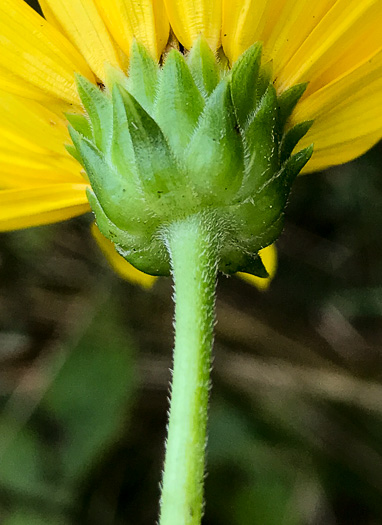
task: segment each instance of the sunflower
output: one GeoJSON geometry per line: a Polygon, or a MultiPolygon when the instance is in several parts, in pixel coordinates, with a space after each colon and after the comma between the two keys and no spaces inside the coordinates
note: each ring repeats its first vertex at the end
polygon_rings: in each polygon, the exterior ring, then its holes
{"type": "Polygon", "coordinates": [[[106,256],[114,259],[113,240],[122,256],[149,274],[174,275],[176,301],[174,366],[167,445],[162,491],[160,524],[200,524],[203,508],[204,462],[217,270],[230,274],[245,271],[264,278],[267,273],[257,252],[273,243],[281,231],[283,212],[294,177],[301,171],[314,171],[354,159],[382,137],[382,0],[374,0],[108,0],[40,0],[43,17],[21,0],[1,0],[0,7],[0,110],[3,116],[0,126],[0,230],[12,230],[64,220],[90,211],[90,202],[97,221],[106,256]]]}
{"type": "MultiPolygon", "coordinates": [[[[314,171],[351,160],[364,152],[379,140],[382,134],[382,84],[382,41],[379,31],[382,21],[382,2],[378,0],[322,0],[313,4],[307,0],[250,0],[233,2],[228,0],[154,0],[40,0],[43,17],[21,0],[2,0],[0,7],[0,37],[1,41],[0,70],[1,87],[0,108],[2,115],[0,157],[0,229],[4,231],[56,222],[80,215],[90,210],[87,194],[89,182],[80,164],[67,151],[63,145],[70,143],[66,113],[83,114],[83,109],[74,75],[79,74],[98,87],[106,85],[109,67],[128,72],[133,41],[141,43],[159,64],[170,47],[179,47],[186,55],[201,35],[215,53],[231,67],[255,42],[263,42],[262,62],[271,65],[273,83],[279,96],[298,84],[307,83],[307,87],[287,123],[290,129],[302,122],[313,121],[313,125],[299,143],[299,149],[314,143],[314,154],[303,171],[314,171]]],[[[117,261],[119,270],[148,286],[150,282],[117,261]]],[[[96,235],[108,258],[115,260],[113,252],[97,231],[96,235]]],[[[274,267],[274,251],[269,247],[267,256],[274,267]]]]}

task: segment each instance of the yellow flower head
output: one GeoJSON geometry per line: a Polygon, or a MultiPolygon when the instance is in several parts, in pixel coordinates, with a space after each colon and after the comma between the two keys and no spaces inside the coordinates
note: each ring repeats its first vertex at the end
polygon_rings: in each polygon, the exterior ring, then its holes
{"type": "Polygon", "coordinates": [[[2,0],[0,6],[0,74],[1,86],[0,109],[3,118],[0,127],[0,230],[9,230],[53,222],[76,216],[90,210],[86,194],[89,183],[80,166],[65,150],[64,145],[70,142],[64,113],[83,113],[75,79],[77,72],[96,85],[106,84],[110,66],[127,72],[133,40],[143,44],[155,60],[160,61],[171,45],[188,51],[202,34],[211,48],[231,65],[255,42],[263,42],[263,62],[272,72],[274,85],[278,95],[299,83],[308,83],[308,87],[290,117],[288,127],[307,121],[314,121],[313,126],[299,144],[299,150],[314,142],[314,153],[305,170],[313,171],[350,160],[370,148],[382,135],[382,38],[379,33],[382,22],[382,0],[376,0],[275,0],[148,0],[40,0],[44,18],[31,9],[23,0],[2,0]]]}

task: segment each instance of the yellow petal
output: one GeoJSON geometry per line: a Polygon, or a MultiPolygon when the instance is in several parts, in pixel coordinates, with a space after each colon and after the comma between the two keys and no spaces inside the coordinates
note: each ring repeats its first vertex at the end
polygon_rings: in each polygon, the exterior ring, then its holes
{"type": "Polygon", "coordinates": [[[221,35],[221,19],[222,13],[221,0],[165,0],[166,7],[171,26],[177,38],[186,49],[190,49],[197,38],[201,34],[205,37],[213,51],[220,47],[221,35]]]}
{"type": "Polygon", "coordinates": [[[70,142],[65,119],[57,115],[42,105],[37,102],[18,97],[0,90],[0,112],[2,116],[0,127],[9,132],[30,141],[30,142],[40,146],[40,151],[53,151],[61,155],[65,153],[64,144],[70,142]]]}
{"type": "Polygon", "coordinates": [[[18,187],[39,186],[59,182],[83,183],[83,179],[80,173],[81,167],[65,150],[64,143],[70,142],[65,120],[36,101],[25,99],[0,90],[0,112],[2,116],[0,124],[0,187],[7,188],[18,187]]]}
{"type": "Polygon", "coordinates": [[[84,184],[84,177],[82,173],[82,167],[71,157],[64,151],[61,156],[53,151],[44,150],[39,146],[28,141],[17,135],[11,136],[9,130],[5,130],[0,129],[0,188],[8,188],[35,185],[39,186],[57,182],[66,182],[78,184],[84,184]]]}
{"type": "Polygon", "coordinates": [[[316,121],[316,126],[312,127],[311,131],[301,143],[299,143],[298,148],[314,142],[317,151],[321,149],[335,147],[344,142],[350,142],[358,138],[381,132],[382,128],[382,114],[375,109],[382,108],[382,92],[371,92],[371,90],[364,90],[365,98],[350,99],[348,105],[343,104],[331,112],[316,121]]]}
{"type": "Polygon", "coordinates": [[[333,145],[332,147],[319,149],[315,150],[311,159],[301,173],[302,174],[308,173],[325,169],[332,166],[345,163],[354,159],[363,154],[380,141],[382,134],[382,130],[380,130],[376,133],[373,133],[367,136],[358,137],[349,141],[343,141],[337,145],[333,145]]]}
{"type": "Polygon", "coordinates": [[[270,284],[276,273],[277,267],[277,250],[274,244],[273,244],[259,251],[263,263],[269,274],[269,277],[263,278],[257,277],[240,271],[237,275],[244,280],[248,282],[253,285],[260,290],[263,291],[267,290],[269,288],[270,284]]]}
{"type": "Polygon", "coordinates": [[[382,136],[382,73],[382,50],[373,57],[352,71],[307,97],[298,104],[291,118],[290,125],[306,120],[314,119],[314,123],[311,129],[297,147],[302,148],[313,142],[315,146],[313,157],[306,167],[305,171],[321,169],[330,165],[348,161],[360,155],[378,141],[382,136]]]}
{"type": "Polygon", "coordinates": [[[382,0],[338,0],[310,33],[288,63],[277,74],[277,88],[282,91],[299,82],[309,82],[307,94],[311,93],[328,83],[341,76],[375,54],[381,46],[380,29],[382,22],[382,0]]]}
{"type": "Polygon", "coordinates": [[[0,84],[2,93],[6,92],[16,96],[39,102],[44,107],[50,110],[60,117],[67,112],[72,113],[83,113],[83,110],[80,104],[80,101],[76,93],[77,102],[72,101],[70,102],[57,98],[50,94],[49,94],[38,87],[26,82],[21,78],[2,67],[0,59],[0,84]]]}
{"type": "Polygon", "coordinates": [[[264,33],[266,33],[268,28],[274,25],[286,0],[246,0],[240,1],[222,0],[222,41],[223,49],[232,63],[249,47],[256,41],[262,41],[264,33]]]}
{"type": "Polygon", "coordinates": [[[93,0],[44,0],[44,6],[49,9],[49,13],[53,16],[56,22],[63,30],[72,43],[76,46],[98,78],[102,80],[105,78],[104,69],[105,61],[116,67],[123,67],[115,45],[93,0]]]}
{"type": "Polygon", "coordinates": [[[55,100],[44,91],[28,82],[26,82],[19,77],[3,67],[1,64],[1,58],[0,60],[0,81],[1,87],[4,91],[23,97],[30,99],[37,100],[49,105],[55,100]]]}
{"type": "Polygon", "coordinates": [[[272,60],[274,75],[277,78],[281,69],[285,66],[300,47],[309,35],[331,8],[335,5],[336,0],[321,0],[317,3],[310,0],[285,0],[282,7],[279,2],[268,2],[269,5],[274,4],[278,4],[272,11],[277,13],[277,17],[272,25],[266,24],[260,36],[260,40],[264,41],[263,53],[266,61],[272,60]]]}
{"type": "Polygon", "coordinates": [[[157,278],[139,271],[130,264],[121,256],[117,252],[113,243],[111,242],[102,235],[97,226],[93,223],[91,230],[93,235],[105,257],[116,273],[122,277],[122,278],[140,286],[143,288],[148,289],[152,287],[157,278]]]}
{"type": "Polygon", "coordinates": [[[38,0],[41,9],[44,17],[45,19],[61,33],[64,34],[64,30],[59,22],[55,16],[49,5],[47,0],[38,0]]]}
{"type": "Polygon", "coordinates": [[[379,92],[382,73],[382,48],[363,63],[346,74],[329,83],[319,90],[299,102],[292,116],[292,125],[302,120],[323,117],[336,110],[339,105],[349,106],[350,101],[364,98],[366,93],[368,97],[372,91],[379,92]]]}
{"type": "Polygon", "coordinates": [[[59,168],[53,168],[47,163],[41,163],[41,167],[37,168],[32,165],[33,160],[25,156],[23,158],[24,163],[7,163],[3,162],[1,153],[0,160],[1,164],[0,171],[0,189],[22,189],[62,183],[72,183],[77,184],[81,182],[81,177],[75,174],[59,168]]]}
{"type": "Polygon", "coordinates": [[[66,181],[71,182],[84,183],[84,178],[81,174],[82,168],[77,161],[68,154],[65,150],[60,154],[52,150],[45,149],[37,144],[34,144],[25,139],[20,135],[11,135],[9,130],[0,129],[0,139],[2,143],[0,150],[0,170],[2,173],[4,164],[13,164],[22,168],[26,171],[25,177],[28,178],[28,170],[38,169],[49,170],[53,170],[59,173],[68,173],[66,181]]]}
{"type": "Polygon", "coordinates": [[[41,90],[42,96],[57,98],[72,104],[78,104],[79,100],[74,79],[74,73],[79,71],[82,75],[92,78],[91,73],[83,59],[67,39],[32,9],[22,0],[0,0],[0,43],[1,47],[0,60],[0,82],[1,80],[1,72],[5,70],[5,80],[2,88],[18,93],[23,92],[34,99],[33,93],[41,90]],[[12,90],[12,79],[16,84],[12,90]],[[23,83],[27,84],[25,88],[19,85],[23,83]]]}
{"type": "Polygon", "coordinates": [[[106,2],[103,0],[96,0],[96,4],[110,32],[118,44],[128,57],[130,51],[130,47],[134,37],[147,48],[152,54],[158,60],[167,42],[169,35],[169,25],[164,5],[163,0],[142,0],[138,2],[134,0],[109,0],[106,2]]]}
{"type": "Polygon", "coordinates": [[[8,190],[0,191],[0,231],[14,230],[61,221],[73,217],[83,214],[90,210],[86,195],[86,184],[55,184],[53,185],[26,189],[8,190]]]}
{"type": "Polygon", "coordinates": [[[25,187],[33,185],[41,186],[60,182],[65,182],[77,184],[84,184],[84,179],[81,172],[81,166],[73,159],[69,155],[61,156],[52,152],[48,153],[43,153],[35,152],[32,148],[28,148],[20,141],[11,142],[8,137],[4,139],[0,129],[0,141],[2,144],[0,148],[0,188],[25,187]]]}
{"type": "Polygon", "coordinates": [[[3,148],[0,151],[0,188],[13,188],[48,185],[61,182],[64,183],[82,184],[87,181],[82,177],[77,164],[68,162],[64,163],[62,158],[52,158],[30,153],[21,153],[16,149],[12,150],[3,148]]]}
{"type": "Polygon", "coordinates": [[[11,134],[9,130],[0,128],[0,171],[4,164],[12,164],[23,168],[26,172],[25,176],[28,176],[28,169],[48,169],[57,170],[60,172],[66,172],[71,174],[71,181],[83,182],[83,177],[80,175],[81,167],[64,149],[62,155],[50,150],[45,150],[39,145],[22,137],[21,135],[11,134]]]}

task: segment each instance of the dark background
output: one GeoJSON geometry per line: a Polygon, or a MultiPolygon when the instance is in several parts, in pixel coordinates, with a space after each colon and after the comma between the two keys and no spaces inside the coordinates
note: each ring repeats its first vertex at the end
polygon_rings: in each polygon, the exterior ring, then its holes
{"type": "MultiPolygon", "coordinates": [[[[300,177],[296,182],[288,205],[285,231],[279,241],[279,269],[270,290],[264,294],[237,278],[219,278],[216,337],[209,433],[205,525],[373,525],[382,524],[382,373],[381,350],[382,328],[382,149],[379,145],[362,158],[329,171],[300,177]]],[[[108,267],[89,232],[90,216],[55,225],[0,235],[0,523],[6,525],[151,525],[157,518],[166,425],[167,395],[172,343],[172,286],[170,280],[162,277],[149,292],[120,280],[108,267]]]]}

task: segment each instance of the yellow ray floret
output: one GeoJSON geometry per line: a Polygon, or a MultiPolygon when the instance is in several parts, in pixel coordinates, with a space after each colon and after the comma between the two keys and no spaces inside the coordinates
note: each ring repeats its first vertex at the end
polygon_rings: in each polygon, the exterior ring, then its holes
{"type": "Polygon", "coordinates": [[[56,114],[40,104],[34,101],[21,98],[0,90],[0,112],[2,116],[0,124],[0,129],[7,130],[24,139],[34,144],[40,144],[40,150],[47,152],[49,150],[62,155],[65,151],[62,144],[70,141],[65,118],[56,114]]]}
{"type": "Polygon", "coordinates": [[[86,185],[65,183],[31,188],[26,189],[6,190],[0,192],[0,231],[5,231],[52,223],[60,221],[86,213],[90,209],[86,195],[86,185]]]}
{"type": "Polygon", "coordinates": [[[69,39],[77,48],[81,53],[97,77],[104,80],[105,76],[104,71],[104,67],[106,62],[116,67],[122,66],[123,62],[118,54],[116,46],[93,0],[45,0],[44,4],[50,9],[59,25],[63,30],[69,39]]]}
{"type": "Polygon", "coordinates": [[[374,54],[381,45],[381,37],[374,34],[372,38],[369,37],[380,25],[382,21],[382,2],[378,0],[338,0],[310,33],[302,44],[289,61],[277,75],[277,85],[280,90],[284,90],[300,82],[309,82],[307,93],[311,93],[345,73],[348,68],[353,68],[374,54]]]}
{"type": "Polygon", "coordinates": [[[273,244],[259,251],[263,263],[269,275],[267,278],[261,278],[247,273],[239,272],[237,275],[244,280],[257,288],[261,291],[265,291],[269,288],[270,284],[276,273],[277,267],[277,250],[274,243],[273,244]]]}
{"type": "Polygon", "coordinates": [[[84,182],[79,164],[67,153],[63,144],[69,142],[69,137],[65,119],[35,101],[25,99],[0,90],[0,110],[2,117],[0,124],[0,188],[18,188],[53,183],[67,182],[80,184],[84,182]]]}
{"type": "MultiPolygon", "coordinates": [[[[36,87],[42,94],[60,99],[69,103],[80,103],[74,80],[74,73],[79,71],[82,75],[92,78],[91,73],[82,57],[66,38],[34,11],[22,0],[1,0],[0,5],[0,42],[1,46],[0,61],[0,75],[2,70],[9,71],[10,75],[5,78],[12,90],[11,79],[19,84],[26,83],[32,86],[31,95],[36,87]]],[[[18,85],[14,90],[18,92],[18,85]]]]}
{"type": "Polygon", "coordinates": [[[27,155],[23,155],[17,162],[13,161],[11,154],[6,159],[4,153],[0,151],[0,161],[1,165],[0,174],[0,186],[1,190],[8,189],[22,189],[65,183],[71,183],[76,184],[81,183],[81,179],[69,171],[66,166],[61,166],[59,161],[55,165],[48,162],[43,163],[39,160],[39,156],[27,155]]]}
{"type": "Polygon", "coordinates": [[[314,142],[315,148],[313,157],[307,166],[305,171],[311,171],[348,161],[363,153],[379,140],[382,134],[382,112],[375,109],[382,107],[382,49],[359,67],[346,74],[307,97],[299,103],[292,116],[291,125],[301,121],[314,119],[314,124],[309,132],[300,143],[301,147],[314,142]]]}
{"type": "Polygon", "coordinates": [[[135,38],[147,48],[152,54],[154,58],[158,60],[167,42],[169,34],[169,23],[167,17],[163,0],[142,0],[138,2],[131,0],[110,0],[106,2],[103,0],[96,0],[96,4],[110,32],[120,47],[128,57],[132,41],[135,38]]]}
{"type": "Polygon", "coordinates": [[[222,8],[220,0],[212,0],[208,1],[198,0],[165,0],[166,7],[171,26],[176,36],[186,49],[190,49],[201,33],[206,39],[214,52],[220,46],[221,36],[221,14],[222,8]]]}
{"type": "Polygon", "coordinates": [[[264,47],[263,51],[266,60],[272,60],[274,76],[277,78],[279,74],[310,34],[336,2],[336,0],[322,0],[318,2],[312,2],[309,0],[286,0],[281,7],[277,16],[272,25],[267,24],[264,32],[261,38],[264,42],[264,47]]]}
{"type": "Polygon", "coordinates": [[[244,0],[240,2],[235,2],[231,0],[222,0],[222,42],[223,48],[230,61],[233,62],[249,47],[257,41],[264,41],[264,36],[274,24],[277,20],[284,5],[287,0],[244,0]]]}
{"type": "MultiPolygon", "coordinates": [[[[9,140],[0,150],[0,188],[19,188],[66,182],[77,184],[83,184],[84,180],[81,175],[75,162],[68,157],[53,155],[42,155],[33,151],[24,151],[20,153],[20,143],[11,143],[9,140]]],[[[2,139],[0,132],[0,140],[2,139]]]]}

